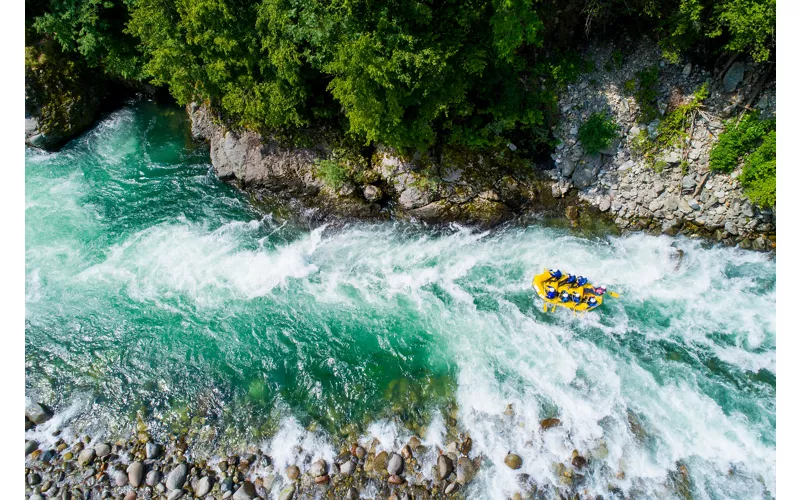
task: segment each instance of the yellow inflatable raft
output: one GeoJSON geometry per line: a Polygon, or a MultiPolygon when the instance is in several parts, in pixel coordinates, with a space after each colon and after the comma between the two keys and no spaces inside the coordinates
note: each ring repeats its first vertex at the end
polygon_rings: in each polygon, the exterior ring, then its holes
{"type": "MultiPolygon", "coordinates": [[[[567,274],[558,279],[554,279],[548,269],[544,269],[543,273],[534,276],[532,284],[537,293],[544,301],[544,312],[548,312],[549,306],[553,305],[551,311],[555,311],[557,307],[564,307],[573,311],[582,312],[596,309],[603,303],[603,295],[604,289],[598,293],[596,287],[590,283],[586,283],[579,287],[574,283],[566,283],[567,274]],[[556,290],[555,298],[547,298],[546,292],[549,286],[556,290]],[[561,298],[565,291],[568,295],[569,300],[562,300],[561,298]]],[[[620,296],[613,292],[606,292],[614,298],[620,296]]]]}

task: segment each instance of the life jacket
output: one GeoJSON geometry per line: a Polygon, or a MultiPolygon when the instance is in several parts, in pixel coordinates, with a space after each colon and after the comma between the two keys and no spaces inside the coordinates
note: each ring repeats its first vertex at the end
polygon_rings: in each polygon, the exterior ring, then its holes
{"type": "Polygon", "coordinates": [[[561,302],[568,302],[570,301],[570,297],[569,293],[566,290],[561,293],[560,298],[561,302]]]}
{"type": "Polygon", "coordinates": [[[577,292],[573,292],[572,297],[573,302],[578,303],[580,303],[581,299],[581,295],[577,292]]]}
{"type": "Polygon", "coordinates": [[[546,289],[546,298],[549,299],[553,299],[557,297],[557,291],[554,287],[550,286],[549,285],[546,289]]]}
{"type": "Polygon", "coordinates": [[[582,276],[578,276],[577,279],[577,284],[580,288],[588,282],[588,279],[582,276]]]}
{"type": "Polygon", "coordinates": [[[606,289],[605,287],[598,287],[594,289],[594,293],[597,295],[602,295],[605,293],[606,289]]]}
{"type": "Polygon", "coordinates": [[[597,306],[598,304],[598,302],[596,298],[592,296],[587,300],[587,304],[589,308],[592,308],[597,306]]]}
{"type": "Polygon", "coordinates": [[[556,270],[551,269],[549,271],[552,279],[560,279],[562,276],[562,272],[558,269],[554,269],[556,270]]]}

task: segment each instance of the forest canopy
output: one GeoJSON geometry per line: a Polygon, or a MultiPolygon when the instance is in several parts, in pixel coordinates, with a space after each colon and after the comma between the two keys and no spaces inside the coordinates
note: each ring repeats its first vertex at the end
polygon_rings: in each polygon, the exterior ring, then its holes
{"type": "Polygon", "coordinates": [[[655,34],[668,58],[685,53],[711,54],[746,53],[758,62],[771,58],[775,49],[775,0],[567,0],[441,0],[437,1],[311,0],[33,0],[26,3],[26,32],[55,40],[64,52],[79,54],[87,64],[111,78],[145,82],[166,87],[180,104],[207,100],[231,122],[260,131],[290,130],[324,123],[339,128],[363,143],[378,142],[408,150],[452,143],[478,149],[514,142],[533,149],[546,143],[555,104],[555,92],[580,66],[568,51],[591,32],[617,29],[648,30],[655,34]]]}

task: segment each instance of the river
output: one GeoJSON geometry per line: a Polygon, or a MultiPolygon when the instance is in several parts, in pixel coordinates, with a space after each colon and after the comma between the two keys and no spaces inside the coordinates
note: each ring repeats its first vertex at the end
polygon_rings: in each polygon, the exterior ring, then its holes
{"type": "Polygon", "coordinates": [[[115,112],[57,153],[26,150],[26,395],[53,405],[64,433],[127,437],[139,419],[156,435],[193,432],[198,453],[215,453],[253,442],[271,452],[278,466],[289,464],[302,453],[331,458],[344,440],[375,435],[387,449],[397,449],[414,433],[441,447],[454,432],[470,433],[474,452],[487,457],[470,496],[503,499],[514,492],[515,476],[524,473],[540,484],[559,484],[556,463],[568,463],[574,448],[589,459],[583,490],[607,496],[610,484],[633,496],[660,497],[672,495],[669,471],[686,466],[694,498],[774,498],[776,469],[775,262],[772,256],[685,239],[636,235],[587,239],[563,229],[533,225],[486,231],[454,225],[436,229],[409,222],[363,223],[310,227],[284,207],[254,207],[246,195],[214,178],[206,147],[192,143],[184,110],[139,101],[115,112]],[[529,282],[545,266],[583,274],[621,294],[595,313],[573,319],[567,312],[545,313],[529,282]],[[523,468],[514,472],[502,463],[509,450],[524,457],[523,468]],[[538,421],[556,416],[562,424],[543,433],[538,421]],[[686,255],[676,271],[676,248],[686,255]]]}

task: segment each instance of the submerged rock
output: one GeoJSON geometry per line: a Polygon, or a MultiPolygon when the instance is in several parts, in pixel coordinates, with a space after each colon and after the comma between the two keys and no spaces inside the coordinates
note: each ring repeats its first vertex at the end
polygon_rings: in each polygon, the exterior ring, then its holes
{"type": "Polygon", "coordinates": [[[510,453],[504,458],[504,463],[510,468],[514,470],[521,468],[522,464],[522,458],[516,454],[510,453]]]}
{"type": "Polygon", "coordinates": [[[437,469],[439,481],[445,479],[453,472],[453,463],[451,459],[446,455],[443,454],[438,456],[437,463],[437,469]]]}
{"type": "Polygon", "coordinates": [[[53,417],[53,412],[49,408],[42,404],[34,402],[27,408],[26,413],[26,417],[35,424],[41,424],[49,420],[53,417]]]}
{"type": "Polygon", "coordinates": [[[540,425],[543,430],[546,430],[560,425],[561,421],[557,418],[547,418],[540,421],[540,425]]]}

